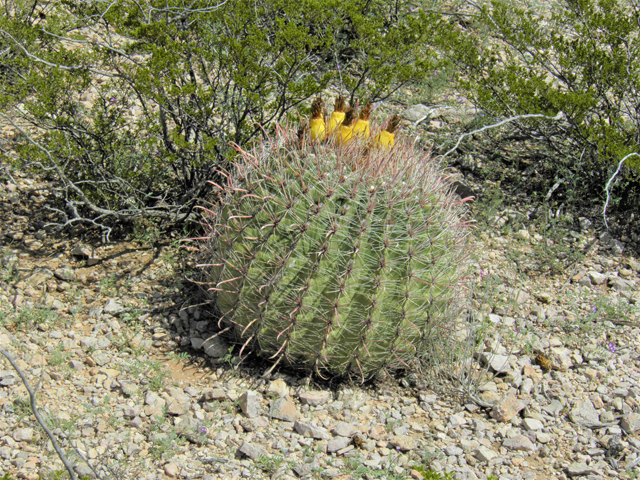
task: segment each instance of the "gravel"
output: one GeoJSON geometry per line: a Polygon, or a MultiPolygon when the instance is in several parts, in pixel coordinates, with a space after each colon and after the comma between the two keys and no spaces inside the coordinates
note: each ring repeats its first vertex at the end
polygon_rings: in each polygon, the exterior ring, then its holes
{"type": "MultiPolygon", "coordinates": [[[[495,329],[484,344],[486,368],[493,376],[477,395],[494,406],[482,409],[470,402],[461,402],[419,383],[409,386],[388,375],[367,386],[345,383],[331,387],[277,370],[263,379],[264,365],[238,365],[234,353],[200,306],[184,308],[185,296],[174,287],[180,272],[168,251],[156,251],[125,243],[92,248],[33,227],[19,203],[0,202],[8,219],[1,227],[3,277],[0,281],[0,346],[14,356],[32,386],[39,384],[38,406],[64,448],[77,448],[96,471],[105,475],[107,464],[122,478],[284,479],[305,478],[418,478],[420,466],[467,479],[485,478],[490,474],[509,479],[558,478],[618,478],[627,464],[638,465],[640,418],[640,330],[633,304],[638,297],[640,263],[632,258],[594,252],[560,276],[540,276],[515,284],[507,254],[514,251],[528,252],[541,241],[535,230],[513,237],[495,232],[478,234],[475,274],[480,281],[492,280],[486,296],[476,295],[477,309],[495,329]],[[606,309],[618,305],[632,305],[611,315],[606,309]],[[537,354],[549,359],[549,368],[542,368],[537,354]],[[31,250],[38,233],[40,245],[31,250]]],[[[37,480],[63,468],[51,445],[29,409],[24,385],[5,359],[0,362],[0,475],[37,480]]],[[[78,474],[93,476],[93,471],[70,452],[78,474]]],[[[4,184],[0,188],[3,197],[15,190],[4,184]]],[[[21,176],[20,192],[31,185],[21,176]]]]}

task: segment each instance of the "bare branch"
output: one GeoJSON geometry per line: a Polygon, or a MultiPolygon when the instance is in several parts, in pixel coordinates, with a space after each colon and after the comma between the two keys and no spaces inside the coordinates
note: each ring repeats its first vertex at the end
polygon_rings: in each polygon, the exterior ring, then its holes
{"type": "Polygon", "coordinates": [[[29,394],[31,409],[37,421],[44,430],[51,441],[54,448],[58,456],[64,465],[72,480],[78,480],[72,466],[58,443],[56,438],[39,414],[36,403],[36,390],[33,389],[26,378],[26,377],[15,361],[10,353],[1,348],[0,349],[0,354],[4,355],[20,377],[29,394]]]}

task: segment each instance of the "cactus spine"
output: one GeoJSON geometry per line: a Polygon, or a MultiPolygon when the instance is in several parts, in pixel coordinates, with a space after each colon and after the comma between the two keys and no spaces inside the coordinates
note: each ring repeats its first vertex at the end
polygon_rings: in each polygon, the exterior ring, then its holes
{"type": "Polygon", "coordinates": [[[206,267],[221,323],[232,327],[245,346],[254,347],[261,356],[311,370],[340,375],[354,372],[367,379],[382,368],[401,368],[422,352],[425,342],[433,341],[434,335],[451,335],[447,330],[449,305],[460,295],[461,260],[466,256],[467,225],[463,220],[463,209],[449,191],[449,184],[437,163],[408,145],[399,144],[393,149],[365,149],[358,143],[340,146],[330,142],[303,144],[288,140],[292,132],[282,129],[275,139],[258,144],[251,152],[243,152],[233,175],[227,175],[228,184],[220,187],[223,193],[222,208],[207,215],[211,233],[202,246],[208,257],[206,267]]]}

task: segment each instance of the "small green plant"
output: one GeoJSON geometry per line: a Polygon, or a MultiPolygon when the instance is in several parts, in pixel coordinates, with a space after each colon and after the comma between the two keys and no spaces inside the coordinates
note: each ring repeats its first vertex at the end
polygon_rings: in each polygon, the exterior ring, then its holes
{"type": "Polygon", "coordinates": [[[223,362],[229,365],[233,364],[234,355],[233,357],[234,346],[233,345],[229,347],[227,352],[224,357],[222,357],[223,362]]]}
{"type": "Polygon", "coordinates": [[[106,295],[114,295],[118,292],[117,283],[117,278],[115,274],[111,274],[102,278],[99,282],[100,291],[106,295]]]}
{"type": "Polygon", "coordinates": [[[56,321],[58,318],[58,314],[53,310],[37,308],[28,308],[21,311],[8,322],[13,323],[15,328],[25,327],[31,327],[56,321]]]}
{"type": "Polygon", "coordinates": [[[173,360],[182,361],[189,360],[191,357],[189,353],[187,352],[173,352],[173,351],[169,353],[169,357],[173,360]]]}
{"type": "Polygon", "coordinates": [[[21,422],[24,418],[32,414],[30,402],[28,397],[17,397],[13,402],[13,407],[14,413],[18,418],[16,422],[17,423],[21,422]]]}
{"type": "Polygon", "coordinates": [[[277,455],[270,456],[260,456],[257,462],[257,465],[263,472],[272,474],[276,472],[284,463],[284,457],[277,455]]]}
{"type": "Polygon", "coordinates": [[[427,469],[427,468],[421,465],[413,466],[413,469],[419,472],[424,480],[453,480],[453,474],[449,472],[445,472],[444,474],[439,474],[435,471],[431,469],[427,469]]]}
{"type": "Polygon", "coordinates": [[[53,366],[59,366],[66,363],[71,356],[72,356],[72,352],[66,351],[65,350],[64,346],[61,341],[56,348],[50,352],[50,356],[48,360],[48,363],[53,366]]]}
{"type": "Polygon", "coordinates": [[[144,360],[134,359],[134,360],[125,365],[125,369],[133,376],[147,381],[150,389],[154,391],[159,391],[164,385],[169,374],[160,361],[155,360],[144,360]]]}

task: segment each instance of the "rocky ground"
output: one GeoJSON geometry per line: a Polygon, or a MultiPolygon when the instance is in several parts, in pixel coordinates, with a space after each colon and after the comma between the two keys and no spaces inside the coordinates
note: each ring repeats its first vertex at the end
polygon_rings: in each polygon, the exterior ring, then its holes
{"type": "MultiPolygon", "coordinates": [[[[183,272],[190,267],[188,257],[171,241],[148,247],[149,238],[103,246],[55,234],[41,227],[45,192],[28,177],[17,175],[0,183],[0,347],[11,353],[33,387],[39,383],[37,399],[40,411],[69,453],[78,474],[105,478],[272,479],[315,478],[437,478],[428,472],[461,478],[541,479],[575,477],[600,478],[636,476],[640,457],[640,331],[638,309],[640,264],[624,248],[624,244],[592,230],[586,221],[579,222],[582,230],[546,230],[517,223],[523,212],[499,211],[474,234],[473,306],[486,332],[483,356],[493,377],[477,393],[484,407],[455,400],[426,388],[420,379],[385,377],[365,386],[345,383],[331,386],[285,372],[261,376],[266,367],[250,360],[239,365],[234,349],[218,338],[204,308],[190,304],[183,272]],[[90,465],[78,460],[73,448],[83,455],[90,465]]],[[[4,357],[0,361],[0,473],[16,479],[65,478],[63,466],[29,408],[26,388],[4,357]]]]}

